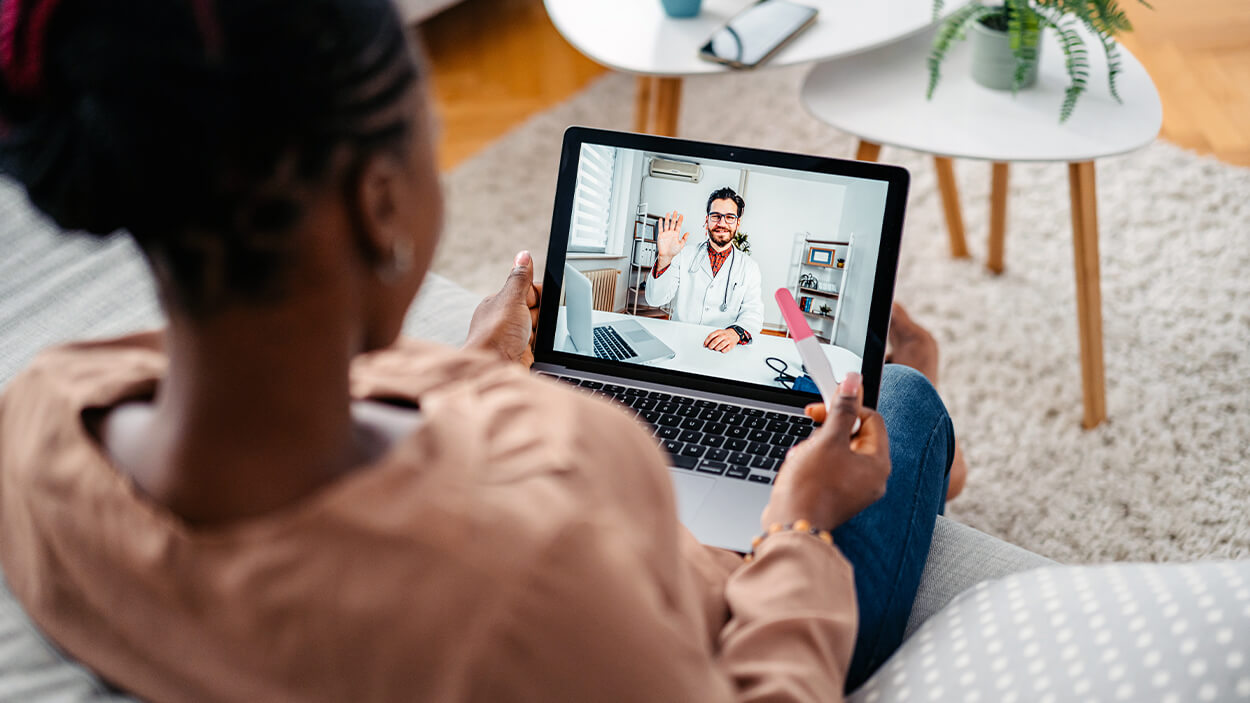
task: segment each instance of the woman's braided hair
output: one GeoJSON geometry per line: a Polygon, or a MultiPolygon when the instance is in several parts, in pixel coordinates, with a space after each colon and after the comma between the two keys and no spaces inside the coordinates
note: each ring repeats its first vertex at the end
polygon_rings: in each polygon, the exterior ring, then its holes
{"type": "Polygon", "coordinates": [[[292,244],[285,235],[307,210],[301,192],[328,177],[332,157],[346,146],[358,164],[381,149],[398,149],[411,134],[410,116],[402,104],[418,74],[403,28],[389,0],[0,0],[0,170],[24,186],[32,203],[63,228],[102,235],[128,229],[148,256],[168,271],[179,306],[191,314],[206,313],[226,299],[267,297],[279,291],[282,267],[292,244]]]}

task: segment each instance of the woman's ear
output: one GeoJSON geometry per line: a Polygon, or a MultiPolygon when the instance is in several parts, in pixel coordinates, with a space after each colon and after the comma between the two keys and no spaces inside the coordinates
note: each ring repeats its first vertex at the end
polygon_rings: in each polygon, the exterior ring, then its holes
{"type": "Polygon", "coordinates": [[[405,212],[406,196],[411,191],[410,178],[400,160],[384,152],[366,157],[349,172],[347,183],[347,199],[357,246],[366,265],[370,266],[381,276],[405,273],[411,267],[413,247],[411,225],[405,212]]]}

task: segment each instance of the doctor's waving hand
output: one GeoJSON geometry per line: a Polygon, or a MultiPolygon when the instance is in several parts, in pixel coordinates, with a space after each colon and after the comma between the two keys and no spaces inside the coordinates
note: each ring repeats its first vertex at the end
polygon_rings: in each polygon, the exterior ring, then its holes
{"type": "Polygon", "coordinates": [[[725,353],[739,344],[747,344],[762,328],[763,312],[760,272],[757,263],[732,245],[745,205],[744,201],[732,188],[720,188],[709,195],[704,226],[706,238],[696,243],[689,242],[690,233],[681,230],[685,217],[674,211],[663,217],[658,224],[656,263],[645,289],[645,298],[649,305],[663,306],[671,302],[672,320],[716,327],[705,339],[704,347],[725,353]]]}

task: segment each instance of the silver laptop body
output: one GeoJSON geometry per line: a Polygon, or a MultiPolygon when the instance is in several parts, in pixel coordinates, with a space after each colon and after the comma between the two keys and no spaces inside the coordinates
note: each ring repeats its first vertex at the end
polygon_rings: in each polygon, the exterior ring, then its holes
{"type": "MultiPolygon", "coordinates": [[[[555,349],[560,306],[543,301],[533,370],[615,401],[652,429],[669,462],[679,518],[700,543],[748,553],[787,450],[814,432],[813,423],[801,413],[806,399],[795,391],[777,392],[727,378],[690,379],[688,373],[670,373],[662,367],[650,367],[638,361],[674,358],[675,352],[636,322],[619,319],[608,324],[639,353],[617,365],[594,352],[596,342],[592,314],[593,286],[588,278],[568,265],[566,243],[570,235],[578,170],[584,145],[601,145],[643,153],[674,154],[676,159],[708,159],[780,168],[795,172],[823,172],[889,184],[889,198],[881,202],[883,220],[863,364],[866,404],[875,406],[889,318],[908,181],[906,171],[896,167],[675,140],[572,126],[565,134],[544,282],[548,292],[563,290],[565,326],[576,355],[555,349]],[[723,436],[727,459],[706,442],[709,436],[723,436]],[[687,439],[685,432],[702,432],[702,439],[687,439]],[[704,453],[687,454],[702,445],[704,453]],[[706,423],[719,423],[715,431],[706,423]]],[[[636,240],[649,239],[640,216],[632,231],[636,240]]]]}
{"type": "MultiPolygon", "coordinates": [[[[775,470],[742,466],[734,467],[742,477],[712,474],[705,472],[712,464],[700,458],[694,466],[669,467],[674,487],[679,519],[701,543],[741,552],[749,552],[751,541],[761,530],[759,519],[770,498],[772,482],[776,475],[775,470]]],[[[536,363],[533,368],[539,373],[565,381],[597,394],[642,393],[656,396],[657,403],[666,402],[663,398],[691,401],[681,404],[716,412],[716,406],[731,407],[760,413],[754,416],[768,422],[780,422],[782,418],[803,417],[790,407],[747,400],[730,395],[703,392],[621,378],[616,375],[589,373],[551,364],[536,363]]],[[[689,460],[665,454],[671,463],[689,460]]]]}
{"type": "Polygon", "coordinates": [[[577,351],[584,354],[593,354],[601,358],[641,363],[675,357],[674,351],[635,321],[623,320],[596,326],[592,324],[592,284],[588,278],[570,265],[565,264],[566,323],[570,340],[577,351]],[[608,356],[602,348],[603,342],[596,343],[596,336],[604,337],[605,328],[612,329],[634,354],[608,356]]]}

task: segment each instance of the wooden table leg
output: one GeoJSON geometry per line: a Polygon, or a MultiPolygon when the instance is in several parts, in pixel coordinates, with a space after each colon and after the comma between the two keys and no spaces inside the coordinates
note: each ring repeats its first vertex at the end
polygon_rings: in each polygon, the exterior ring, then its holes
{"type": "Polygon", "coordinates": [[[955,258],[970,258],[965,238],[964,228],[952,160],[946,157],[934,157],[934,161],[940,194],[943,206],[950,243],[951,255],[955,258]]]}
{"type": "Polygon", "coordinates": [[[649,76],[639,76],[636,80],[636,99],[635,108],[634,131],[640,133],[649,133],[651,120],[653,78],[649,76]]]}
{"type": "Polygon", "coordinates": [[[1070,198],[1072,210],[1076,292],[1084,401],[1084,413],[1083,426],[1089,430],[1106,420],[1105,374],[1102,326],[1095,167],[1093,162],[1069,163],[1070,198]]]}
{"type": "Polygon", "coordinates": [[[881,150],[881,145],[863,140],[859,140],[855,159],[862,161],[877,161],[881,150]]]}
{"type": "Polygon", "coordinates": [[[651,95],[652,103],[650,133],[662,136],[676,136],[681,99],[682,77],[653,77],[652,82],[651,95]]]}
{"type": "Polygon", "coordinates": [[[1006,216],[1009,171],[1007,163],[995,162],[992,166],[991,200],[987,265],[988,269],[995,274],[1001,274],[1004,270],[1004,259],[1006,216]]]}

